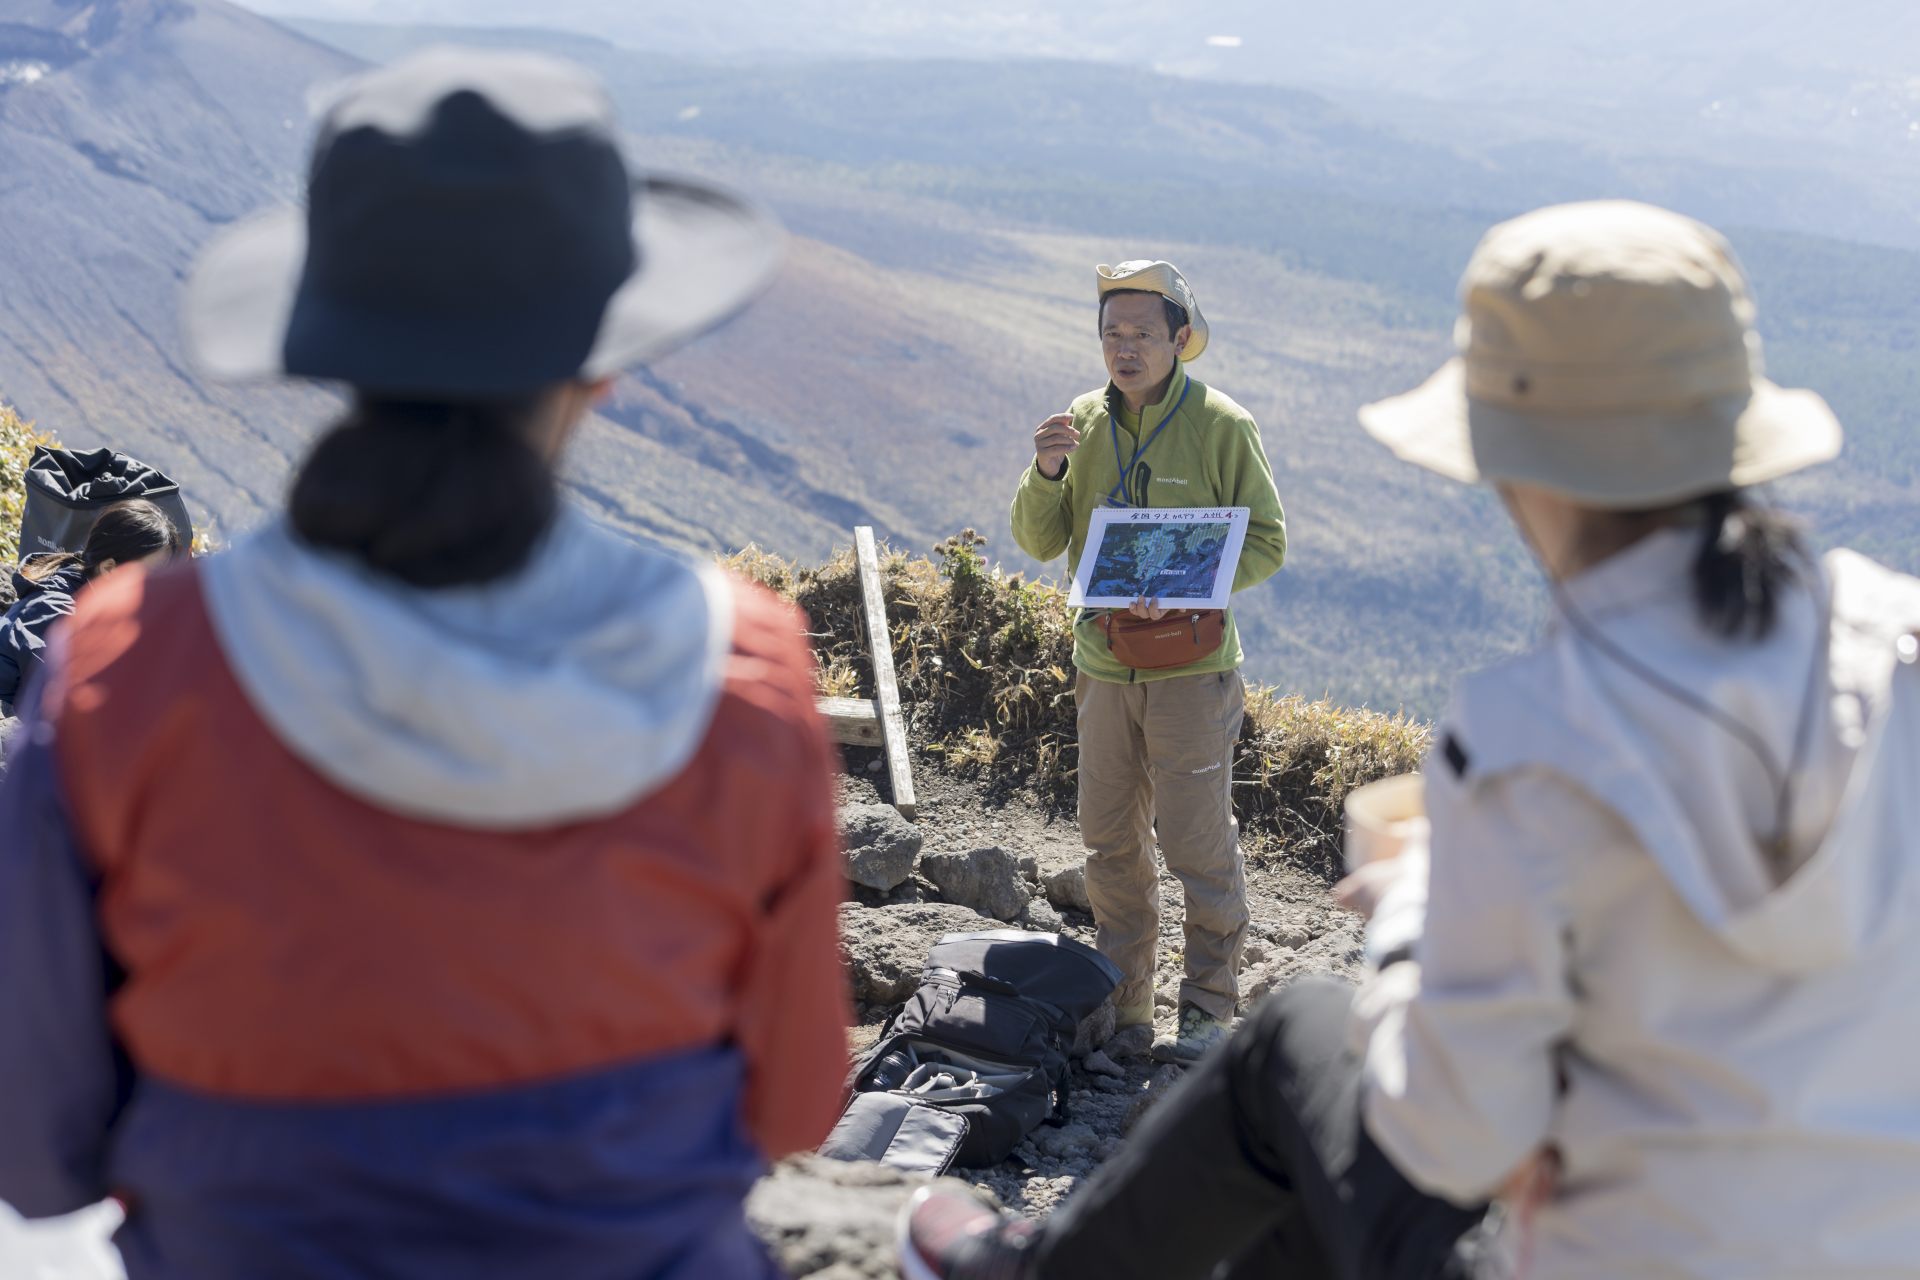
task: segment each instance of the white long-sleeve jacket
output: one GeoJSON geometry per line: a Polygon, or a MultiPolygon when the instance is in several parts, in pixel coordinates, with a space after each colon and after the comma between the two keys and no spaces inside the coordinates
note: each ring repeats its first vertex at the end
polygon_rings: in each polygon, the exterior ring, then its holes
{"type": "Polygon", "coordinates": [[[1788,596],[1775,634],[1758,645],[1715,638],[1695,621],[1687,574],[1696,534],[1674,531],[1653,536],[1566,584],[1571,605],[1624,652],[1747,725],[1781,768],[1794,758],[1798,725],[1807,724],[1784,852],[1762,852],[1778,813],[1778,792],[1752,746],[1603,654],[1561,617],[1536,651],[1465,681],[1439,733],[1427,773],[1431,858],[1413,854],[1370,929],[1370,950],[1382,956],[1410,943],[1412,960],[1386,964],[1360,993],[1355,1028],[1366,1044],[1366,1125],[1415,1184],[1461,1203],[1485,1197],[1537,1147],[1553,1145],[1564,1163],[1557,1193],[1533,1220],[1532,1278],[1705,1277],[1745,1280],[1920,1276],[1920,723],[1920,670],[1897,662],[1898,639],[1920,625],[1920,584],[1844,551],[1826,557],[1819,580],[1788,596]],[[1862,816],[1853,800],[1876,768],[1878,811],[1862,816]],[[1889,769],[1912,769],[1912,786],[1886,785],[1889,769]]]}

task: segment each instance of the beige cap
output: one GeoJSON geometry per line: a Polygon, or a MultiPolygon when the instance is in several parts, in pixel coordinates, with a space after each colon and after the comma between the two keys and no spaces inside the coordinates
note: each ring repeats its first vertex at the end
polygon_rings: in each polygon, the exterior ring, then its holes
{"type": "Polygon", "coordinates": [[[1455,329],[1460,355],[1415,391],[1364,407],[1362,426],[1401,457],[1460,481],[1518,481],[1543,486],[1595,507],[1628,509],[1661,505],[1723,489],[1760,483],[1835,457],[1841,445],[1841,427],[1824,401],[1812,391],[1784,390],[1765,379],[1749,286],[1725,239],[1701,223],[1657,207],[1625,200],[1546,207],[1492,228],[1477,247],[1462,280],[1463,314],[1455,329]]]}
{"type": "Polygon", "coordinates": [[[1208,327],[1183,276],[1171,263],[1158,260],[1131,260],[1112,267],[1103,263],[1096,267],[1098,282],[1097,296],[1102,297],[1113,291],[1136,290],[1156,293],[1174,302],[1186,311],[1191,327],[1190,339],[1178,355],[1183,362],[1192,362],[1205,350],[1209,335],[1208,327]]]}

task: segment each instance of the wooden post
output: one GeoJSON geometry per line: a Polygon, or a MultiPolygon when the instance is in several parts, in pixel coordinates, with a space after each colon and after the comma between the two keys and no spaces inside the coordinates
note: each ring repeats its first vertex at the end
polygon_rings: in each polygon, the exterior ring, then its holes
{"type": "Polygon", "coordinates": [[[874,531],[870,526],[858,526],[855,531],[856,555],[881,733],[889,770],[894,806],[906,818],[913,819],[917,804],[911,774],[911,765],[892,655],[890,630],[887,620],[874,531]]]}

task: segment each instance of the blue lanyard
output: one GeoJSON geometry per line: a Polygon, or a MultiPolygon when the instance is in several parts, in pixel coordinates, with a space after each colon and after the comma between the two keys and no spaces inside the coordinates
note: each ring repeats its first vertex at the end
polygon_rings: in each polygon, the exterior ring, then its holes
{"type": "Polygon", "coordinates": [[[1124,461],[1118,434],[1117,415],[1109,408],[1110,434],[1120,475],[1118,482],[1108,492],[1104,505],[1123,507],[1133,506],[1128,496],[1128,485],[1132,471],[1157,437],[1179,411],[1191,389],[1192,379],[1188,377],[1175,404],[1134,452],[1131,461],[1124,461]]]}

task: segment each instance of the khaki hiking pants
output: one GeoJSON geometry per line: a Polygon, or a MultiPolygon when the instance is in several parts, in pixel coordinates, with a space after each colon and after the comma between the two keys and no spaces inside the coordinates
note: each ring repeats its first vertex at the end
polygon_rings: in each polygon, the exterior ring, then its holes
{"type": "Polygon", "coordinates": [[[1096,944],[1124,973],[1115,1001],[1124,1018],[1144,1011],[1151,1021],[1161,896],[1154,856],[1155,832],[1168,869],[1185,890],[1185,975],[1179,998],[1224,1021],[1234,1016],[1238,993],[1237,974],[1249,921],[1244,872],[1230,793],[1232,762],[1244,712],[1244,684],[1236,670],[1130,684],[1108,683],[1079,674],[1075,688],[1079,750],[1079,819],[1086,852],[1086,884],[1097,927],[1096,944]]]}

